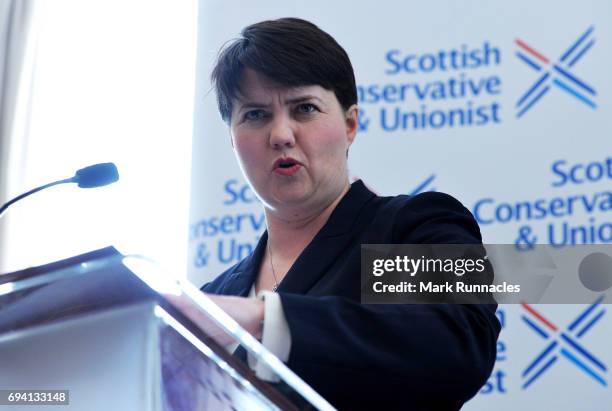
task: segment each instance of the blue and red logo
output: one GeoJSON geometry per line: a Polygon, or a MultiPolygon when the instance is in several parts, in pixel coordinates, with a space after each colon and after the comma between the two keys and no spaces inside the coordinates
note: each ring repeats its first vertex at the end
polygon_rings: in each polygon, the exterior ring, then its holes
{"type": "Polygon", "coordinates": [[[581,341],[582,337],[605,315],[605,308],[600,307],[604,297],[603,295],[576,317],[569,325],[562,330],[528,304],[522,304],[528,315],[523,315],[522,320],[541,337],[549,343],[524,370],[521,376],[523,381],[522,388],[526,389],[538,379],[542,377],[556,362],[560,358],[564,358],[572,363],[585,374],[601,385],[607,386],[605,375],[607,371],[607,366],[585,347],[581,341]]]}
{"type": "Polygon", "coordinates": [[[517,46],[516,56],[530,68],[536,71],[539,75],[531,86],[519,99],[516,104],[517,118],[521,117],[537,103],[554,86],[578,101],[593,109],[598,108],[594,100],[597,91],[585,81],[581,79],[572,71],[576,63],[583,58],[596,42],[593,36],[594,27],[590,27],[555,61],[550,59],[525,42],[519,39],[514,40],[517,46]]]}

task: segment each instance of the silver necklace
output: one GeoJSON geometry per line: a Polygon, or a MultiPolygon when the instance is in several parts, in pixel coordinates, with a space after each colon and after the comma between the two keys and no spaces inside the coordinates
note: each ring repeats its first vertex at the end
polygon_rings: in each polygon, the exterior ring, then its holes
{"type": "Polygon", "coordinates": [[[270,246],[268,241],[267,245],[267,249],[270,257],[270,264],[272,272],[274,278],[275,284],[272,289],[272,292],[276,292],[278,287],[278,283],[277,279],[273,262],[272,254],[270,246]]]}

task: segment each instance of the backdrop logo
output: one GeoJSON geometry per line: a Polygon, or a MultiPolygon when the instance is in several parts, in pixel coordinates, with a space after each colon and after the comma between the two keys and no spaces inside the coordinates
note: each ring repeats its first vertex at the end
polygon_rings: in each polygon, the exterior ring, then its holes
{"type": "Polygon", "coordinates": [[[543,376],[560,357],[565,358],[592,379],[603,386],[608,386],[603,374],[607,373],[607,367],[596,357],[584,347],[580,340],[602,317],[606,313],[604,308],[599,309],[604,297],[601,296],[574,319],[565,329],[561,330],[528,304],[521,304],[529,315],[523,315],[522,319],[531,329],[549,343],[524,370],[521,376],[523,381],[522,388],[526,389],[539,378],[543,376]]]}
{"type": "Polygon", "coordinates": [[[518,119],[529,110],[554,86],[575,99],[593,109],[597,107],[593,100],[596,95],[596,90],[572,72],[574,65],[584,57],[594,44],[595,40],[592,36],[594,27],[589,27],[555,62],[548,58],[520,39],[515,40],[517,47],[516,56],[528,66],[539,74],[537,78],[516,103],[517,117],[518,119]]]}
{"type": "Polygon", "coordinates": [[[436,174],[432,174],[413,188],[409,192],[408,194],[412,196],[428,191],[436,191],[436,188],[432,186],[433,183],[436,177],[436,174]]]}

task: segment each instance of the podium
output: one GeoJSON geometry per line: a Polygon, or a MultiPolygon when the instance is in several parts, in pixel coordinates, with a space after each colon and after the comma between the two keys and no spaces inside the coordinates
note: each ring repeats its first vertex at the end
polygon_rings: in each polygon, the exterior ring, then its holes
{"type": "Polygon", "coordinates": [[[333,407],[195,287],[188,282],[175,279],[162,272],[156,265],[142,257],[122,255],[111,246],[61,261],[0,276],[0,391],[0,406],[9,405],[11,410],[32,410],[31,405],[64,404],[59,409],[91,411],[102,410],[156,410],[173,411],[202,410],[282,410],[309,409],[333,410],[333,407]],[[278,382],[271,384],[257,378],[247,365],[191,321],[185,313],[168,299],[169,294],[186,299],[222,330],[232,342],[241,346],[244,353],[268,367],[278,382]]]}

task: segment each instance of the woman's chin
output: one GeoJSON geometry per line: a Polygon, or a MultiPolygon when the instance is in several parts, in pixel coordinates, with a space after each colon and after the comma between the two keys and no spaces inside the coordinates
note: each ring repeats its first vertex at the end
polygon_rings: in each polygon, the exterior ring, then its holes
{"type": "Polygon", "coordinates": [[[292,208],[296,206],[303,205],[308,200],[309,196],[306,192],[302,191],[294,190],[289,192],[285,191],[275,196],[274,202],[277,208],[288,207],[292,208]]]}
{"type": "Polygon", "coordinates": [[[280,210],[298,207],[303,207],[308,203],[312,196],[312,190],[302,184],[297,184],[293,185],[277,186],[271,194],[269,204],[271,208],[280,210]]]}

